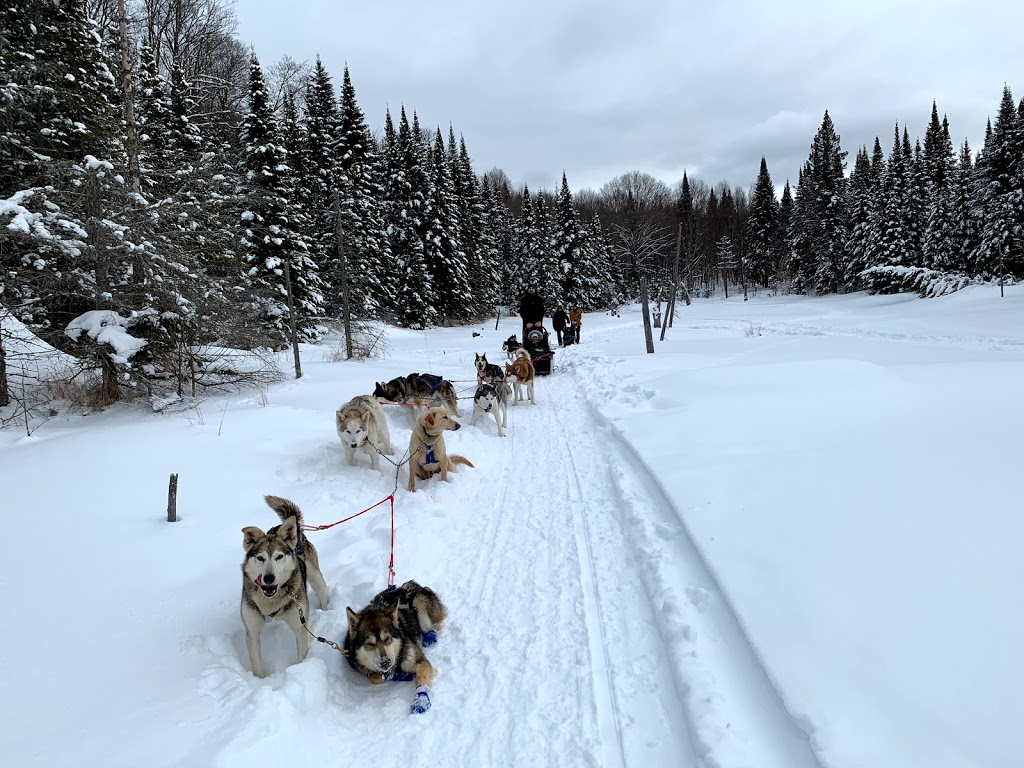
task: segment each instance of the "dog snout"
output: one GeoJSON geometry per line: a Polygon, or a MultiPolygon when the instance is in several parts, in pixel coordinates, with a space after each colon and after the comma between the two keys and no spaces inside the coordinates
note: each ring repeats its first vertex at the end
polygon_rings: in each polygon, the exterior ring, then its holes
{"type": "Polygon", "coordinates": [[[457,430],[461,429],[461,424],[457,422],[454,422],[453,430],[457,430]]]}
{"type": "Polygon", "coordinates": [[[275,581],[276,576],[272,573],[268,573],[263,575],[261,580],[264,585],[272,585],[275,581]]]}
{"type": "Polygon", "coordinates": [[[378,668],[383,671],[389,670],[393,665],[393,660],[388,656],[381,656],[378,662],[378,668]]]}

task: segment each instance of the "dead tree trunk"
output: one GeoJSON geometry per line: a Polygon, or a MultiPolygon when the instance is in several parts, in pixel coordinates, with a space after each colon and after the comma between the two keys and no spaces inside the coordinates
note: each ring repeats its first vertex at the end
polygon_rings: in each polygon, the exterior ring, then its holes
{"type": "Polygon", "coordinates": [[[177,522],[176,506],[178,482],[178,473],[171,473],[169,481],[168,495],[167,518],[167,522],[177,522]]]}
{"type": "MultiPolygon", "coordinates": [[[[134,196],[141,196],[141,172],[139,152],[140,145],[134,111],[134,98],[135,94],[130,42],[125,0],[118,0],[119,43],[121,50],[121,91],[125,129],[125,150],[127,154],[127,165],[129,186],[134,196]]],[[[135,249],[133,259],[132,282],[140,285],[144,280],[144,249],[135,249]]],[[[137,202],[137,198],[133,196],[133,202],[137,202]]]]}
{"type": "Polygon", "coordinates": [[[284,259],[284,273],[286,290],[287,302],[289,310],[289,321],[291,341],[293,351],[295,372],[295,378],[297,379],[302,377],[301,363],[298,344],[297,323],[293,296],[290,263],[290,258],[284,259]]]}
{"type": "Polygon", "coordinates": [[[653,334],[650,313],[650,306],[648,288],[646,274],[641,271],[640,276],[640,288],[644,329],[646,346],[647,353],[654,353],[654,347],[653,334]]]}
{"type": "Polygon", "coordinates": [[[339,264],[339,275],[342,292],[342,310],[346,349],[346,359],[353,359],[353,342],[351,328],[350,299],[349,285],[347,278],[347,261],[343,241],[343,234],[341,218],[340,200],[336,191],[334,197],[334,209],[336,229],[335,233],[339,264]]]}
{"type": "Polygon", "coordinates": [[[0,326],[0,407],[9,405],[11,401],[8,385],[7,371],[5,353],[3,342],[3,330],[0,326]]]}

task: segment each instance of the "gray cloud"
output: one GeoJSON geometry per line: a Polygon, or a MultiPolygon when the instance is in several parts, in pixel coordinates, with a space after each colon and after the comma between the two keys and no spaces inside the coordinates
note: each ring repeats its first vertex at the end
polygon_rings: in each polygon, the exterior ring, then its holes
{"type": "Polygon", "coordinates": [[[904,0],[764,3],[746,0],[701,4],[681,0],[606,2],[520,0],[510,5],[470,1],[378,0],[374,2],[293,0],[283,8],[277,0],[242,0],[238,5],[241,39],[253,44],[265,66],[284,55],[311,61],[318,53],[338,83],[347,61],[361,105],[374,129],[383,124],[385,108],[416,110],[424,127],[451,125],[464,136],[478,171],[500,166],[515,183],[551,189],[566,171],[572,189],[596,188],[620,173],[639,169],[675,185],[684,171],[713,185],[723,179],[738,187],[753,183],[763,153],[777,186],[795,177],[827,108],[853,161],[857,148],[879,136],[888,153],[894,122],[906,123],[912,137],[923,136],[933,97],[949,119],[955,144],[967,137],[977,149],[987,117],[995,113],[1004,81],[1024,96],[1024,82],[1007,82],[1024,71],[1019,34],[1024,18],[1024,7],[999,0],[911,2],[904,0]]]}

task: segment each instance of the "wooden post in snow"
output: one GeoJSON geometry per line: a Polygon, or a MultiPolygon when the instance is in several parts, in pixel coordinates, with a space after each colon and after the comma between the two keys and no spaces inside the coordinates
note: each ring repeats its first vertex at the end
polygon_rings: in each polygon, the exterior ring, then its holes
{"type": "Polygon", "coordinates": [[[167,522],[177,522],[176,505],[177,495],[178,477],[178,473],[172,473],[170,476],[168,493],[167,522]]]}

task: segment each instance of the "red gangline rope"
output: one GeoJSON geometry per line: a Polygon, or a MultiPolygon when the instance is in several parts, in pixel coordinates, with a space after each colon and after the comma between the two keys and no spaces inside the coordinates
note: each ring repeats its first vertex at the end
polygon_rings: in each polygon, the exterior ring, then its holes
{"type": "Polygon", "coordinates": [[[394,501],[394,494],[389,495],[369,507],[338,521],[332,523],[319,525],[310,525],[304,524],[300,526],[301,530],[306,531],[320,531],[328,529],[351,520],[367,512],[372,510],[386,502],[390,502],[391,522],[390,549],[390,556],[388,568],[388,586],[394,586],[395,577],[394,562],[395,540],[394,501]]]}

